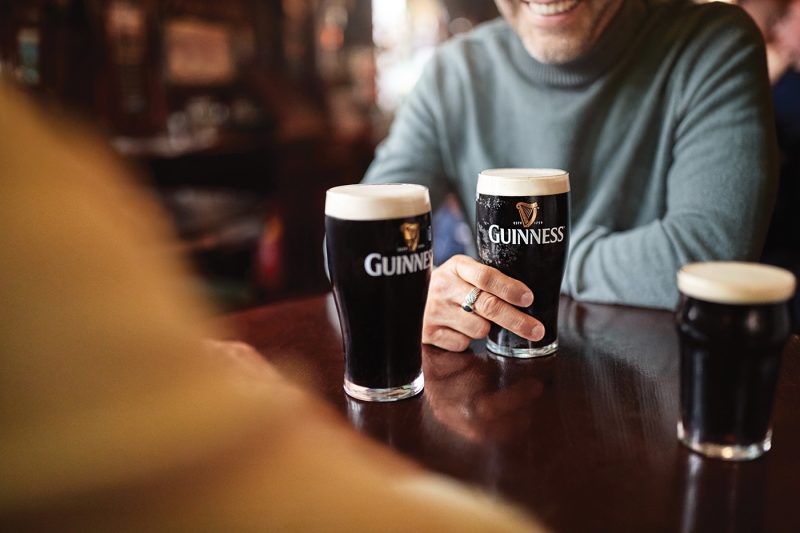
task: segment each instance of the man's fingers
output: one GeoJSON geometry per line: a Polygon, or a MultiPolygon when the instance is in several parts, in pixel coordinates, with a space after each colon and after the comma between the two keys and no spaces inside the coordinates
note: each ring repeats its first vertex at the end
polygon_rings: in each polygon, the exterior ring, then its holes
{"type": "Polygon", "coordinates": [[[442,282],[436,281],[436,290],[442,297],[435,301],[429,300],[426,310],[426,321],[438,325],[447,327],[474,339],[484,338],[489,332],[490,324],[487,320],[476,313],[470,313],[463,310],[460,305],[473,287],[457,278],[452,277],[442,282]]]}
{"type": "Polygon", "coordinates": [[[455,263],[456,275],[469,284],[494,295],[514,305],[525,307],[531,306],[534,296],[525,284],[500,272],[496,269],[482,264],[466,256],[461,256],[455,263]]]}
{"type": "Polygon", "coordinates": [[[514,307],[502,299],[488,292],[482,292],[473,307],[478,314],[502,327],[507,329],[520,336],[533,341],[541,340],[544,336],[545,332],[544,327],[539,321],[514,307]]]}
{"type": "Polygon", "coordinates": [[[514,306],[531,306],[534,296],[524,283],[503,274],[498,270],[481,264],[466,256],[457,256],[448,260],[450,267],[442,266],[434,275],[431,281],[429,296],[426,306],[423,333],[423,342],[436,345],[452,351],[460,351],[466,348],[471,338],[482,338],[487,335],[492,322],[524,338],[534,341],[542,340],[545,329],[539,321],[514,306]],[[473,306],[473,313],[462,310],[460,305],[475,286],[482,290],[473,306]]]}
{"type": "Polygon", "coordinates": [[[503,299],[485,290],[479,294],[477,300],[473,305],[474,313],[469,313],[460,308],[462,302],[473,286],[461,280],[450,278],[449,296],[450,302],[430,309],[430,317],[437,322],[473,338],[482,338],[486,336],[490,325],[487,320],[495,323],[527,339],[534,341],[540,340],[544,335],[544,328],[539,321],[518,309],[503,299]]]}
{"type": "Polygon", "coordinates": [[[432,344],[443,349],[450,351],[458,352],[466,350],[469,346],[471,339],[463,334],[448,328],[442,327],[436,327],[429,330],[423,330],[423,342],[427,344],[432,344]]]}
{"type": "Polygon", "coordinates": [[[469,313],[460,308],[457,313],[452,313],[441,316],[441,323],[446,326],[473,339],[480,339],[485,337],[489,334],[490,325],[489,321],[475,313],[469,313]]]}

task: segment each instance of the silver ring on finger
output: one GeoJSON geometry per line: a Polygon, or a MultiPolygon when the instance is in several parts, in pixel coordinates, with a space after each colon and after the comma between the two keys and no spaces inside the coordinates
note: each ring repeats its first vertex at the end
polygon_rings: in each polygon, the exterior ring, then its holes
{"type": "Polygon", "coordinates": [[[461,308],[465,311],[471,313],[474,311],[474,306],[482,290],[474,286],[471,291],[467,294],[462,303],[461,308]]]}

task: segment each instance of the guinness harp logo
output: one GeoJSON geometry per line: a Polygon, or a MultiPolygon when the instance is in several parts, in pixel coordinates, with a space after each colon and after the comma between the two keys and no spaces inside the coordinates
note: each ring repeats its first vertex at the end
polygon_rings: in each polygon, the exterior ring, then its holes
{"type": "Polygon", "coordinates": [[[537,218],[539,206],[537,202],[529,203],[519,202],[515,205],[518,210],[523,227],[527,228],[531,226],[537,218]]]}
{"type": "Polygon", "coordinates": [[[400,230],[407,246],[410,251],[414,252],[418,246],[419,240],[419,223],[404,223],[400,226],[400,230]]]}

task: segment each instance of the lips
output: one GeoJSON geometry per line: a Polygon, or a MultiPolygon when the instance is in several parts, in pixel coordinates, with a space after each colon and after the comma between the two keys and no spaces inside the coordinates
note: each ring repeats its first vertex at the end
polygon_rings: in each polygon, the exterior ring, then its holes
{"type": "Polygon", "coordinates": [[[563,14],[570,11],[578,5],[582,0],[561,0],[554,2],[544,2],[546,3],[522,0],[533,14],[541,16],[554,16],[563,14]]]}

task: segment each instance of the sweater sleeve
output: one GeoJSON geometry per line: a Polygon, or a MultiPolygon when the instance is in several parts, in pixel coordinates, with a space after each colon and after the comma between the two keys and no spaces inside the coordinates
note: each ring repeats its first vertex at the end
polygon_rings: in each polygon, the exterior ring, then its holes
{"type": "MultiPolygon", "coordinates": [[[[573,234],[571,253],[563,289],[578,300],[669,308],[677,304],[676,272],[684,263],[706,260],[756,260],[760,253],[777,186],[777,157],[764,47],[755,27],[738,8],[725,7],[720,16],[695,29],[694,37],[683,52],[683,66],[674,80],[677,102],[677,118],[673,143],[673,160],[666,179],[666,208],[663,216],[644,226],[621,232],[602,226],[587,227],[573,234]]],[[[637,202],[637,198],[625,198],[623,202],[637,202]]]]}
{"type": "Polygon", "coordinates": [[[439,60],[436,56],[430,60],[412,92],[406,97],[393,122],[389,135],[378,147],[376,155],[363,180],[364,183],[415,183],[427,186],[430,190],[432,204],[438,205],[448,188],[443,163],[442,150],[445,145],[441,137],[442,133],[437,125],[441,123],[440,88],[441,70],[439,66],[439,60]]]}

